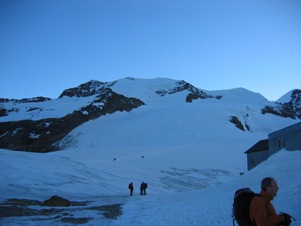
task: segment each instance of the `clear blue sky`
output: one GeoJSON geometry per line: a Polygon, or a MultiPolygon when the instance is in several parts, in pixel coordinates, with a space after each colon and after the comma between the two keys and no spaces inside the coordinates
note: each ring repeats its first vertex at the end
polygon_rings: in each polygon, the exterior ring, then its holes
{"type": "Polygon", "coordinates": [[[179,80],[182,79],[201,89],[216,90],[242,87],[260,93],[270,100],[275,100],[290,90],[301,87],[301,0],[296,0],[0,0],[0,98],[19,98],[41,96],[57,98],[64,89],[73,87],[93,79],[101,81],[111,81],[127,77],[148,78],[165,77],[179,80]]]}

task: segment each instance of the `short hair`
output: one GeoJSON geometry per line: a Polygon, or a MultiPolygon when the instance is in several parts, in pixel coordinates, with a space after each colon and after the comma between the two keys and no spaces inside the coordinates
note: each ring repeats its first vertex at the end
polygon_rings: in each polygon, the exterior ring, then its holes
{"type": "Polygon", "coordinates": [[[265,177],[267,178],[263,178],[261,184],[261,189],[265,191],[268,186],[271,187],[272,187],[272,181],[275,181],[275,179],[271,177],[265,177]]]}

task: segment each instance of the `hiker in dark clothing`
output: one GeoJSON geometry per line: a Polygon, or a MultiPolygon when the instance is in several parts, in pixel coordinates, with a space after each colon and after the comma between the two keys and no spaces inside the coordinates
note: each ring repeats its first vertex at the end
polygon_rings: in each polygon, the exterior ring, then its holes
{"type": "Polygon", "coordinates": [[[143,181],[140,186],[140,195],[143,195],[143,181]]]}
{"type": "Polygon", "coordinates": [[[128,187],[130,190],[130,196],[134,195],[133,194],[134,186],[133,187],[133,182],[131,182],[128,187]]]}
{"type": "Polygon", "coordinates": [[[144,195],[146,195],[147,183],[144,183],[143,191],[144,195]]]}
{"type": "Polygon", "coordinates": [[[140,195],[146,195],[146,193],[147,183],[142,182],[140,188],[140,195]]]}

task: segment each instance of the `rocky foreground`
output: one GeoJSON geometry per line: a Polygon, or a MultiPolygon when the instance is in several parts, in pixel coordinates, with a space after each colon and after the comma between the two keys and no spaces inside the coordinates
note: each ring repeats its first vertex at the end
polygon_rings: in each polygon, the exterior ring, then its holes
{"type": "Polygon", "coordinates": [[[58,223],[77,224],[84,224],[94,219],[92,217],[86,217],[89,216],[102,215],[102,217],[109,220],[113,220],[118,218],[122,214],[121,205],[122,204],[102,205],[95,206],[88,201],[84,202],[79,202],[69,201],[65,199],[55,196],[43,202],[35,200],[21,199],[10,199],[6,200],[0,204],[0,223],[2,218],[19,217],[26,217],[30,217],[31,221],[40,222],[50,221],[58,223]],[[93,212],[92,214],[88,214],[89,212],[93,212]]]}

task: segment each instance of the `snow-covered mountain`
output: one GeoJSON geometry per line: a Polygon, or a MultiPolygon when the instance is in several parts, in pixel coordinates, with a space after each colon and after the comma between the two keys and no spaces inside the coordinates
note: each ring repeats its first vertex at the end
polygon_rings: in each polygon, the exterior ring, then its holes
{"type": "MultiPolygon", "coordinates": [[[[5,149],[22,150],[48,153],[34,153],[4,150],[0,150],[0,188],[1,200],[12,198],[23,198],[44,200],[53,195],[59,195],[74,200],[93,200],[104,202],[116,202],[124,204],[122,217],[116,221],[104,223],[97,217],[87,225],[95,225],[230,225],[231,221],[231,207],[234,190],[241,186],[249,186],[258,191],[261,178],[265,176],[273,176],[278,180],[281,188],[277,207],[282,207],[282,211],[292,213],[297,219],[301,208],[300,203],[288,201],[300,199],[300,175],[296,172],[300,170],[300,152],[290,152],[282,151],[250,172],[246,172],[246,158],[244,152],[259,140],[266,139],[269,133],[298,122],[300,118],[300,90],[294,90],[287,94],[276,102],[270,102],[261,95],[242,88],[217,91],[208,91],[199,89],[186,82],[169,79],[145,79],[127,78],[112,82],[91,81],[74,88],[64,90],[58,99],[40,98],[17,100],[1,99],[0,136],[0,147],[5,149]],[[138,196],[141,180],[149,184],[147,197],[138,196]],[[294,115],[279,114],[287,103],[291,103],[294,115]],[[135,187],[134,197],[128,197],[127,184],[132,181],[135,187]],[[240,176],[243,171],[246,175],[240,176]]],[[[3,219],[4,224],[18,225],[16,219],[3,219]]],[[[27,224],[39,225],[41,220],[27,224]]],[[[299,219],[294,225],[301,225],[299,219]]]]}
{"type": "MultiPolygon", "coordinates": [[[[136,118],[135,114],[139,114],[139,125],[146,127],[156,125],[151,129],[161,133],[161,140],[172,142],[180,140],[170,135],[171,130],[177,131],[179,136],[188,136],[196,138],[195,140],[200,141],[196,136],[202,136],[204,130],[199,127],[206,129],[223,130],[224,125],[230,127],[232,122],[239,129],[253,133],[262,132],[268,133],[285,126],[294,123],[294,120],[287,120],[287,118],[300,119],[300,90],[295,90],[287,103],[276,103],[267,101],[263,96],[241,88],[231,90],[211,92],[199,89],[184,81],[179,81],[168,79],[144,79],[127,78],[118,81],[108,82],[91,81],[74,88],[66,89],[56,100],[43,97],[39,97],[28,99],[16,100],[0,99],[1,106],[0,111],[0,148],[40,152],[48,152],[66,148],[66,140],[73,136],[69,134],[72,130],[85,123],[98,118],[102,121],[107,121],[112,117],[107,114],[120,115],[116,112],[124,111],[131,112],[124,121],[128,122],[136,118]],[[187,120],[192,121],[193,125],[186,124],[187,120]]],[[[148,137],[143,133],[139,133],[138,137],[133,137],[124,142],[132,141],[136,143],[135,139],[142,139],[148,137]]],[[[138,131],[133,122],[132,126],[125,125],[124,130],[138,131]]],[[[104,134],[110,134],[115,131],[103,130],[104,134]]],[[[104,138],[101,142],[107,142],[111,138],[104,138]]],[[[97,128],[104,128],[100,124],[97,128]]]]}

